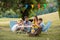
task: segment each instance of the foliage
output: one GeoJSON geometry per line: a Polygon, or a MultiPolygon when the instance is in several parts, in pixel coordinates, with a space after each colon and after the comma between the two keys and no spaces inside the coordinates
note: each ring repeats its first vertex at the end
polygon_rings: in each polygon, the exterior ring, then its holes
{"type": "MultiPolygon", "coordinates": [[[[42,7],[43,5],[41,4],[46,3],[45,0],[44,1],[40,0],[0,0],[0,7],[3,13],[3,10],[5,14],[6,15],[8,15],[9,14],[8,13],[5,13],[8,9],[9,12],[10,12],[9,15],[11,15],[12,15],[12,17],[17,14],[17,16],[20,17],[22,16],[22,13],[19,11],[22,11],[26,10],[25,5],[26,4],[30,4],[28,5],[35,4],[33,5],[37,6],[38,3],[40,3],[42,7]],[[16,11],[18,8],[19,10],[18,14],[16,11]],[[9,11],[10,9],[14,10],[12,11],[13,12],[9,11]]],[[[35,7],[34,6],[34,11],[30,6],[30,8],[28,9],[27,9],[29,14],[31,14],[31,15],[28,16],[31,16],[33,14],[34,16],[35,14],[33,12],[34,12],[35,8],[37,11],[37,7],[35,7]],[[32,14],[30,11],[33,10],[32,12],[32,14]]],[[[1,13],[0,12],[0,14],[1,14],[1,13]]]]}

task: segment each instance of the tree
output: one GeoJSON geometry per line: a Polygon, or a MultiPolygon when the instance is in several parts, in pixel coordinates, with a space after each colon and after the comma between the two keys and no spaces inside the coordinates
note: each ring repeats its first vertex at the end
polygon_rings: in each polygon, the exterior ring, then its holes
{"type": "MultiPolygon", "coordinates": [[[[31,9],[32,9],[30,5],[32,4],[37,5],[38,3],[42,4],[41,7],[43,4],[44,2],[45,4],[45,1],[39,0],[29,0],[31,1],[27,0],[23,0],[21,1],[23,5],[26,5],[27,3],[28,7],[24,12],[24,14],[22,11],[23,15],[23,16],[22,16],[24,20],[24,16],[27,16],[29,17],[29,13],[31,9]]],[[[30,14],[31,14],[31,13],[30,12],[30,14]]]]}
{"type": "MultiPolygon", "coordinates": [[[[5,9],[4,11],[8,10],[8,9],[13,9],[15,12],[17,9],[20,9],[20,13],[17,15],[22,14],[22,17],[27,16],[29,17],[29,13],[31,13],[30,11],[32,10],[37,10],[37,7],[34,7],[34,9],[32,9],[31,4],[34,4],[36,6],[38,5],[39,2],[41,4],[41,8],[45,2],[46,3],[46,0],[0,0],[2,2],[4,3],[3,6],[1,6],[2,7],[2,9],[5,9]],[[26,3],[29,6],[27,8],[25,8],[26,3]],[[25,15],[23,16],[23,15],[25,15]],[[22,6],[21,6],[22,5],[22,6]]],[[[33,13],[33,12],[32,13],[33,13]]]]}
{"type": "Polygon", "coordinates": [[[58,4],[59,10],[59,18],[60,16],[60,0],[58,0],[58,4]]]}

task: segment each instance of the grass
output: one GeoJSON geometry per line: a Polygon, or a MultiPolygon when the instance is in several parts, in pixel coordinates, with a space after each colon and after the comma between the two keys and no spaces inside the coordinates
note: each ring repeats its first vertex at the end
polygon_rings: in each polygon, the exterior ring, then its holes
{"type": "MultiPolygon", "coordinates": [[[[45,32],[43,32],[39,35],[41,36],[35,37],[29,37],[28,34],[17,34],[10,31],[9,24],[8,24],[11,19],[7,20],[9,19],[5,19],[8,21],[6,21],[7,23],[2,24],[4,23],[0,23],[0,40],[60,40],[60,20],[58,21],[56,21],[52,22],[52,24],[50,28],[47,33],[45,32]]],[[[1,19],[0,22],[4,22],[5,20],[2,21],[1,19]]]]}
{"type": "Polygon", "coordinates": [[[12,20],[17,21],[20,19],[18,18],[0,18],[0,26],[7,27],[9,26],[9,22],[12,20]],[[4,25],[3,26],[3,24],[4,24],[4,25]]]}

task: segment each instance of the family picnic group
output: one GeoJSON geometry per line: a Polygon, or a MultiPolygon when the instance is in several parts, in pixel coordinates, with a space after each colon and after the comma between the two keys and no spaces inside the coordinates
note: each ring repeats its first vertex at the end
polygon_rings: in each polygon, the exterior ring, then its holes
{"type": "Polygon", "coordinates": [[[30,19],[26,16],[25,15],[25,19],[24,22],[21,18],[18,23],[17,21],[14,22],[17,22],[13,25],[13,21],[9,24],[12,25],[14,26],[12,28],[11,26],[11,31],[14,32],[19,31],[17,30],[23,31],[29,34],[30,35],[34,35],[34,36],[38,35],[42,32],[43,32],[47,31],[51,24],[51,21],[49,21],[46,25],[43,23],[43,19],[41,18],[37,19],[39,18],[36,16],[34,18],[32,22],[28,20],[30,19]]]}

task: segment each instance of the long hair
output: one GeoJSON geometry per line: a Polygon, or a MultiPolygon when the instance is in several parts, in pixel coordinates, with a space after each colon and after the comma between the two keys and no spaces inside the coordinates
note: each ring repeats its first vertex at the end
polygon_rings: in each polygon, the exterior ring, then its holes
{"type": "Polygon", "coordinates": [[[34,24],[35,22],[35,20],[38,21],[38,17],[36,15],[35,17],[36,19],[34,19],[34,24]]]}

